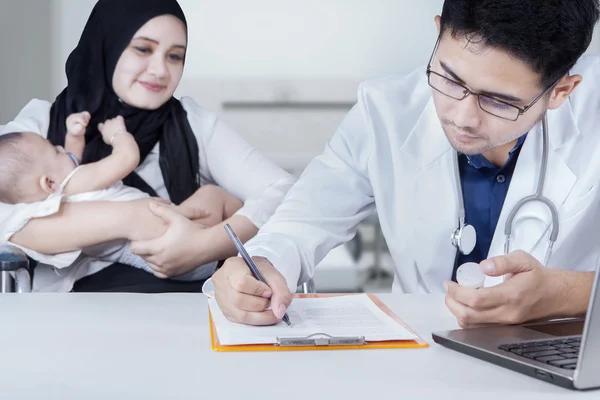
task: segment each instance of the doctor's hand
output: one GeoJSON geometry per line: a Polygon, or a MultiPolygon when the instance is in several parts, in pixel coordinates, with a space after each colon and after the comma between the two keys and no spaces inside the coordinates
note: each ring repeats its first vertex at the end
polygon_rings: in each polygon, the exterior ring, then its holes
{"type": "Polygon", "coordinates": [[[491,258],[480,263],[480,267],[486,275],[495,277],[507,274],[513,274],[510,278],[498,285],[493,287],[477,289],[462,287],[453,282],[446,282],[447,291],[446,304],[450,310],[457,318],[459,325],[464,328],[495,324],[517,324],[533,320],[559,316],[563,308],[560,303],[563,297],[559,292],[565,290],[560,278],[561,271],[543,267],[534,257],[524,251],[516,251],[508,255],[491,258]]]}
{"type": "Polygon", "coordinates": [[[287,286],[285,278],[280,273],[265,257],[252,257],[255,263],[266,281],[267,285],[255,279],[243,259],[239,257],[231,257],[224,264],[212,277],[215,288],[215,298],[226,318],[231,321],[251,325],[271,325],[280,321],[292,301],[292,295],[287,286]]]}

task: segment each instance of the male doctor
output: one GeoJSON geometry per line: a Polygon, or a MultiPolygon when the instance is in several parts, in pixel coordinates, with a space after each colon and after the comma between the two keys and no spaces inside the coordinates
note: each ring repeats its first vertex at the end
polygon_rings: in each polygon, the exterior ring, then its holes
{"type": "Polygon", "coordinates": [[[446,303],[463,327],[494,323],[518,323],[537,318],[583,314],[587,306],[594,272],[600,253],[600,58],[595,56],[580,58],[590,43],[599,14],[598,0],[445,0],[441,17],[435,17],[439,35],[428,66],[406,76],[396,75],[368,81],[360,85],[357,102],[326,147],[324,153],[312,161],[270,221],[247,246],[269,286],[254,280],[241,257],[230,258],[213,277],[218,303],[229,320],[254,325],[275,323],[282,317],[298,284],[312,276],[315,267],[331,249],[352,238],[359,222],[376,209],[396,267],[393,290],[405,293],[447,291],[446,303]],[[509,254],[504,256],[505,223],[520,199],[536,194],[542,172],[543,136],[542,119],[548,113],[548,158],[542,193],[557,210],[559,224],[552,224],[551,206],[532,201],[519,209],[513,220],[509,254]],[[480,263],[486,287],[478,290],[456,285],[456,268],[467,262],[480,263]],[[459,214],[464,208],[465,222],[476,230],[476,247],[463,243],[458,249],[450,238],[460,225],[459,214]],[[547,266],[543,266],[554,225],[561,227],[547,266]],[[462,192],[464,207],[458,198],[462,192]]]}

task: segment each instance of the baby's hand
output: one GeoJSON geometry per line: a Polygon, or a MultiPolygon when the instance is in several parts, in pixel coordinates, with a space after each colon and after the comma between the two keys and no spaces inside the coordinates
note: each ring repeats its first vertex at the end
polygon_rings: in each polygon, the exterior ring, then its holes
{"type": "Polygon", "coordinates": [[[75,113],[68,116],[66,120],[66,124],[67,134],[75,136],[82,136],[85,132],[87,126],[91,118],[90,112],[82,112],[80,113],[75,113]]]}
{"type": "Polygon", "coordinates": [[[116,140],[117,135],[124,134],[129,135],[124,120],[122,116],[117,116],[117,117],[104,121],[106,122],[98,124],[98,129],[102,135],[103,139],[105,143],[112,146],[114,140],[116,140]]]}

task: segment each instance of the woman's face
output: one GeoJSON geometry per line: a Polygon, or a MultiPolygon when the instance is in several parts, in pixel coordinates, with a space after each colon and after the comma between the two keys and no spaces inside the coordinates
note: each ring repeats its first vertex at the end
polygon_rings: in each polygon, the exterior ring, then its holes
{"type": "Polygon", "coordinates": [[[142,109],[152,110],[158,108],[171,98],[181,79],[182,75],[187,42],[185,27],[182,21],[172,15],[163,15],[150,20],[137,31],[117,62],[113,76],[112,84],[116,95],[128,105],[142,109]]]}

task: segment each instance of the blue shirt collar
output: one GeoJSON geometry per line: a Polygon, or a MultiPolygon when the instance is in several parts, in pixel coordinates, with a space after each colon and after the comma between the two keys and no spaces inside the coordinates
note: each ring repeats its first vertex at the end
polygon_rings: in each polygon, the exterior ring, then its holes
{"type": "MultiPolygon", "coordinates": [[[[498,168],[488,160],[481,154],[477,154],[475,155],[466,155],[468,161],[471,166],[477,169],[485,168],[489,168],[496,169],[498,168]]],[[[520,136],[517,142],[513,149],[509,153],[509,158],[507,161],[507,163],[512,159],[514,152],[520,148],[524,142],[526,138],[527,134],[520,136]]]]}

